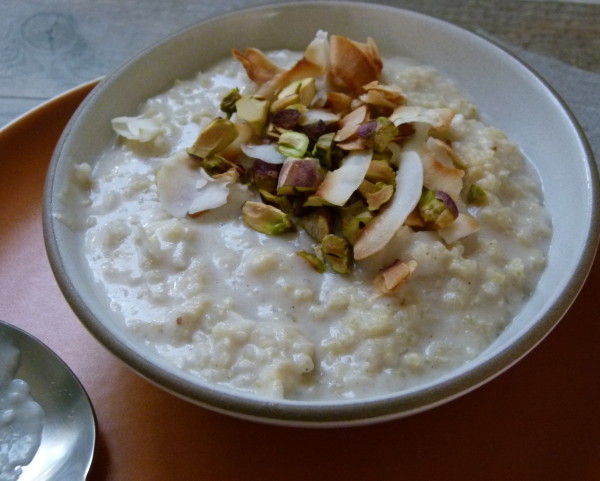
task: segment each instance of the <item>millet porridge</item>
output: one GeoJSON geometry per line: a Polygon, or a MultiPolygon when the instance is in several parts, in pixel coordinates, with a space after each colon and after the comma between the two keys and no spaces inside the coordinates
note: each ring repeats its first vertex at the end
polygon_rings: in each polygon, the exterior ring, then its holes
{"type": "Polygon", "coordinates": [[[304,53],[278,51],[267,54],[250,48],[147,101],[138,111],[112,121],[119,138],[96,162],[77,164],[76,175],[89,192],[88,222],[83,239],[91,273],[117,317],[137,340],[182,370],[208,382],[266,397],[302,400],[363,397],[403,390],[441,375],[476,358],[511,321],[534,288],[544,268],[551,229],[538,178],[517,147],[501,131],[482,122],[476,107],[460,89],[436,70],[399,57],[382,60],[374,42],[361,43],[320,32],[304,53]]]}

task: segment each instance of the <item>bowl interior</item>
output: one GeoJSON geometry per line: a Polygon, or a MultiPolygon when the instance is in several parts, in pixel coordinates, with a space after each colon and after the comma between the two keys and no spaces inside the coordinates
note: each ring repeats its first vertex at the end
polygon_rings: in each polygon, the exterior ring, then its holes
{"type": "Polygon", "coordinates": [[[44,226],[50,260],[65,296],[84,323],[102,342],[137,371],[176,394],[217,409],[232,411],[237,415],[279,422],[300,422],[317,423],[362,422],[407,414],[439,403],[472,389],[505,369],[521,357],[546,335],[570,305],[587,275],[598,240],[597,175],[591,153],[571,115],[544,82],[505,51],[474,34],[444,22],[406,10],[356,3],[320,2],[272,6],[239,12],[192,27],[149,49],[123,66],[99,85],[85,101],[63,134],[50,167],[45,198],[44,226]],[[81,233],[56,217],[76,219],[80,209],[77,195],[68,195],[74,163],[93,163],[115,138],[109,122],[115,116],[134,115],[144,100],[169,88],[176,79],[184,79],[230,55],[231,49],[253,46],[266,50],[286,48],[302,50],[319,29],[357,39],[374,38],[384,56],[405,55],[436,68],[455,80],[478,106],[485,119],[508,134],[522,149],[535,166],[542,180],[546,205],[552,217],[554,232],[546,270],[536,290],[515,320],[478,360],[461,369],[421,388],[376,399],[334,403],[267,403],[203,384],[177,372],[160,359],[152,357],[130,338],[124,328],[117,322],[92,283],[82,254],[81,233]]]}

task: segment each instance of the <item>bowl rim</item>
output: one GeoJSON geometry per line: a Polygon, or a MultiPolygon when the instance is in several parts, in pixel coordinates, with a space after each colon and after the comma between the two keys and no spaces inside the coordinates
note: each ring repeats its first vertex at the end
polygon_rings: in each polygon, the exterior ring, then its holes
{"type": "Polygon", "coordinates": [[[532,68],[503,46],[479,34],[447,21],[408,9],[384,5],[345,1],[297,2],[263,5],[209,18],[180,30],[156,42],[130,58],[99,83],[80,105],[64,130],[52,156],[44,190],[42,219],[45,244],[52,271],[67,302],[80,320],[96,339],[129,367],[151,382],[177,396],[215,411],[243,418],[278,424],[305,426],[342,426],[371,423],[413,414],[452,400],[469,392],[499,375],[522,358],[547,336],[565,314],[579,293],[591,269],[600,237],[600,181],[594,155],[583,130],[571,110],[557,92],[532,68]],[[235,393],[210,384],[196,381],[186,376],[148,362],[141,354],[132,350],[107,327],[87,306],[67,273],[56,232],[53,208],[57,193],[54,187],[57,167],[78,119],[110,83],[127,69],[156,48],[211,23],[250,13],[277,11],[282,9],[332,7],[330,6],[386,11],[438,23],[446,28],[450,27],[495,47],[498,51],[514,60],[533,75],[547,90],[575,128],[578,142],[583,150],[589,179],[588,188],[592,202],[588,237],[572,276],[563,291],[540,318],[535,326],[510,345],[479,364],[475,370],[469,369],[455,376],[435,382],[425,387],[364,399],[321,401],[268,400],[235,393]]]}

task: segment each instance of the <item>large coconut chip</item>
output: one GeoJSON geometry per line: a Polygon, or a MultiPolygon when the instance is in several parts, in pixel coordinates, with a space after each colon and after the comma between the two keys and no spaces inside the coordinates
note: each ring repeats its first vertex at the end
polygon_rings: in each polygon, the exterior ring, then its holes
{"type": "Polygon", "coordinates": [[[421,154],[424,174],[423,185],[427,188],[431,190],[446,192],[455,202],[459,198],[463,185],[463,179],[465,172],[452,166],[441,160],[432,152],[425,149],[421,154]]]}
{"type": "Polygon", "coordinates": [[[478,231],[480,227],[478,221],[474,218],[467,214],[459,213],[458,217],[449,225],[437,231],[440,236],[447,244],[451,244],[465,237],[478,231]]]}
{"type": "Polygon", "coordinates": [[[226,176],[219,180],[212,179],[202,168],[194,168],[186,155],[180,155],[168,158],[163,162],[156,175],[156,182],[160,203],[164,210],[175,217],[182,218],[188,214],[193,215],[222,206],[227,202],[229,191],[227,186],[231,179],[226,176]]]}
{"type": "Polygon", "coordinates": [[[369,38],[366,44],[359,43],[338,35],[331,35],[330,40],[330,68],[329,72],[330,80],[334,86],[349,90],[356,95],[360,95],[363,91],[362,86],[378,79],[382,69],[382,61],[378,50],[374,42],[369,38]]]}
{"type": "Polygon", "coordinates": [[[421,196],[423,183],[423,164],[418,154],[413,151],[402,152],[399,167],[396,173],[396,191],[389,204],[383,211],[367,224],[359,236],[354,246],[354,260],[362,260],[383,249],[401,226],[416,206],[421,196]]]}
{"type": "Polygon", "coordinates": [[[371,162],[373,153],[371,149],[353,151],[343,159],[340,167],[333,171],[329,171],[318,188],[315,195],[333,205],[339,206],[343,206],[354,192],[358,189],[364,178],[371,162]]]}
{"type": "Polygon", "coordinates": [[[269,59],[261,50],[254,48],[249,48],[243,53],[235,49],[232,50],[232,54],[237,60],[241,62],[249,78],[254,82],[260,85],[267,83],[277,75],[283,71],[269,59]]]}
{"type": "Polygon", "coordinates": [[[437,130],[444,131],[448,129],[455,114],[453,110],[446,108],[426,108],[418,106],[401,106],[396,108],[390,117],[390,120],[397,126],[408,123],[416,122],[429,124],[437,130]]]}

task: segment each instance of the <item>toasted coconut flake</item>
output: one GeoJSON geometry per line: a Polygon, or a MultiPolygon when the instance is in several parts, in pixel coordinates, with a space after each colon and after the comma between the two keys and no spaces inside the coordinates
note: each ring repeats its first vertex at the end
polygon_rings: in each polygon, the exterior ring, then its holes
{"type": "Polygon", "coordinates": [[[354,248],[354,260],[362,260],[383,249],[416,206],[420,198],[423,184],[423,166],[419,155],[413,151],[402,152],[398,169],[396,173],[396,191],[388,206],[367,225],[358,238],[354,248]]]}
{"type": "Polygon", "coordinates": [[[324,106],[329,109],[333,112],[342,115],[346,115],[351,109],[352,99],[353,98],[343,93],[337,92],[327,92],[326,100],[324,106]]]}
{"type": "Polygon", "coordinates": [[[399,105],[401,103],[405,101],[405,97],[403,94],[401,89],[395,86],[380,84],[379,81],[375,80],[363,86],[364,91],[375,91],[379,92],[388,100],[399,105]]]}
{"type": "Polygon", "coordinates": [[[259,144],[261,145],[243,144],[241,149],[247,157],[258,159],[271,164],[283,164],[285,160],[285,156],[278,151],[276,144],[259,144]]]}
{"type": "Polygon", "coordinates": [[[396,108],[390,117],[390,119],[397,126],[408,123],[416,122],[429,124],[437,130],[444,131],[448,129],[454,115],[454,111],[447,108],[435,108],[431,109],[418,106],[401,106],[396,108]]]}
{"type": "Polygon", "coordinates": [[[418,209],[414,209],[408,216],[405,221],[404,225],[415,228],[420,229],[425,227],[425,223],[421,216],[420,215],[418,209]]]}
{"type": "Polygon", "coordinates": [[[307,47],[305,51],[304,57],[311,62],[321,67],[323,75],[328,70],[329,66],[329,41],[327,32],[319,30],[316,34],[315,37],[307,47]]]}
{"type": "Polygon", "coordinates": [[[233,122],[238,132],[238,136],[233,141],[233,142],[222,151],[220,153],[221,156],[233,162],[240,154],[242,150],[241,146],[249,141],[253,135],[253,131],[251,127],[245,122],[233,122]]]}
{"type": "Polygon", "coordinates": [[[118,117],[111,120],[111,126],[116,133],[125,138],[132,140],[136,140],[140,142],[149,142],[155,138],[164,131],[163,125],[164,116],[162,113],[149,118],[141,116],[137,117],[118,117]]]}
{"type": "Polygon", "coordinates": [[[380,108],[386,110],[391,111],[398,105],[390,101],[384,97],[381,93],[374,90],[370,90],[358,98],[366,104],[372,105],[380,108]]]}
{"type": "Polygon", "coordinates": [[[164,210],[175,217],[181,218],[188,214],[195,214],[224,205],[227,201],[229,190],[227,186],[230,182],[230,177],[224,177],[220,179],[212,179],[202,168],[193,168],[186,156],[175,156],[167,159],[163,162],[156,175],[156,182],[160,202],[164,210]]]}
{"type": "Polygon", "coordinates": [[[392,294],[400,290],[408,281],[410,277],[417,268],[417,262],[413,260],[407,262],[403,262],[397,259],[393,264],[386,268],[381,270],[375,278],[374,283],[375,287],[380,294],[392,294]]]}
{"type": "Polygon", "coordinates": [[[441,161],[430,151],[423,151],[421,157],[423,164],[424,176],[423,185],[430,190],[441,191],[445,192],[452,197],[453,200],[458,200],[463,184],[464,171],[448,165],[441,161]]]}
{"type": "Polygon", "coordinates": [[[381,84],[377,81],[374,81],[362,86],[366,93],[360,96],[360,100],[367,104],[373,105],[390,111],[401,105],[405,102],[405,98],[401,90],[395,87],[381,84]]]}
{"type": "Polygon", "coordinates": [[[343,206],[354,192],[357,190],[363,180],[371,162],[373,152],[370,149],[353,151],[342,160],[341,166],[337,169],[326,174],[325,178],[317,190],[315,195],[320,198],[333,205],[343,206]]]}
{"type": "Polygon", "coordinates": [[[480,227],[478,221],[473,217],[467,214],[459,213],[459,214],[455,221],[442,229],[438,230],[438,233],[447,244],[451,244],[461,239],[478,231],[480,227]]]}
{"type": "Polygon", "coordinates": [[[288,70],[282,71],[276,75],[269,81],[261,85],[255,95],[264,97],[270,100],[274,99],[279,90],[295,81],[302,80],[308,78],[315,78],[324,75],[323,67],[304,57],[302,57],[293,67],[288,70]]]}
{"type": "Polygon", "coordinates": [[[269,59],[261,50],[254,48],[249,48],[243,53],[236,49],[232,50],[232,54],[237,60],[241,62],[249,78],[256,83],[260,85],[264,84],[270,81],[283,71],[269,59]]]}
{"type": "Polygon", "coordinates": [[[440,160],[449,165],[451,165],[461,169],[466,169],[467,165],[463,158],[447,143],[440,139],[430,136],[426,143],[426,147],[440,160]]]}
{"type": "Polygon", "coordinates": [[[343,142],[338,143],[337,146],[341,149],[346,151],[359,150],[363,150],[368,148],[367,143],[365,139],[360,137],[354,137],[350,139],[343,142]]]}
{"type": "Polygon", "coordinates": [[[334,139],[337,142],[342,142],[357,134],[357,130],[359,125],[368,120],[368,114],[369,114],[367,106],[363,105],[349,113],[340,120],[340,130],[338,130],[334,139]]]}
{"type": "Polygon", "coordinates": [[[338,35],[332,35],[330,38],[330,62],[329,75],[331,83],[335,86],[342,89],[347,89],[355,95],[360,95],[362,92],[362,86],[378,78],[382,69],[382,61],[377,47],[374,41],[368,39],[366,44],[359,43],[338,35]]]}
{"type": "Polygon", "coordinates": [[[301,114],[298,123],[302,126],[315,123],[322,121],[326,124],[331,124],[340,121],[340,115],[327,110],[321,109],[310,109],[305,112],[301,114]]]}

